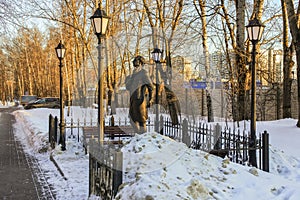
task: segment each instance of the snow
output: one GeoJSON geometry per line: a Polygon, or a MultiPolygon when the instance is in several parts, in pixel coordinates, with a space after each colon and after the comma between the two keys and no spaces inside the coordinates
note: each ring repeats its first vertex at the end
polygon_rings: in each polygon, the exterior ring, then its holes
{"type": "MultiPolygon", "coordinates": [[[[116,195],[116,199],[128,200],[157,199],[179,200],[184,199],[220,199],[225,200],[254,199],[258,200],[273,199],[283,200],[281,199],[298,200],[300,196],[300,149],[298,145],[300,138],[300,129],[296,127],[297,119],[283,119],[282,120],[257,122],[257,133],[267,130],[270,135],[270,174],[252,167],[232,163],[226,158],[220,158],[202,151],[189,149],[186,145],[156,133],[150,132],[141,135],[137,135],[128,141],[122,149],[124,159],[123,164],[124,177],[120,192],[116,195]]],[[[49,114],[59,117],[59,110],[51,109],[41,109],[25,110],[21,109],[14,112],[16,119],[14,126],[17,138],[24,144],[25,151],[38,159],[40,165],[45,171],[48,181],[53,187],[56,193],[56,199],[72,200],[97,199],[97,197],[88,197],[88,157],[85,153],[80,142],[75,138],[68,138],[66,144],[67,151],[61,151],[59,145],[53,150],[48,147],[48,128],[49,114]],[[61,175],[50,159],[52,155],[65,176],[61,175]]],[[[96,109],[83,109],[78,107],[71,110],[71,116],[75,118],[82,117],[97,119],[96,109]]],[[[245,122],[245,127],[249,127],[249,122],[245,122]]],[[[67,131],[67,137],[71,132],[67,131]]],[[[121,115],[126,113],[122,110],[121,115]]]]}
{"type": "MultiPolygon", "coordinates": [[[[261,171],[254,168],[242,166],[231,162],[227,159],[223,159],[206,153],[201,151],[197,151],[187,148],[184,144],[175,142],[175,141],[155,133],[147,133],[143,135],[138,135],[131,140],[123,149],[126,167],[125,172],[127,174],[126,181],[121,191],[116,198],[125,199],[219,199],[242,199],[246,197],[249,199],[298,199],[300,195],[300,181],[299,160],[289,158],[295,161],[296,166],[279,166],[278,162],[275,167],[276,173],[286,176],[286,178],[261,171]],[[295,177],[288,177],[288,174],[292,175],[292,169],[296,170],[295,177]]],[[[273,151],[270,157],[276,158],[280,158],[282,163],[286,158],[278,157],[273,151]]]]}

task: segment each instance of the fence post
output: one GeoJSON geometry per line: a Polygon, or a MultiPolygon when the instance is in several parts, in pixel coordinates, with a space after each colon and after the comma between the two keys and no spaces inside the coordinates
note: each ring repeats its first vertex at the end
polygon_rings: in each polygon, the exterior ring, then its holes
{"type": "MultiPolygon", "coordinates": [[[[69,138],[75,138],[74,134],[73,136],[73,131],[74,125],[73,118],[71,118],[71,136],[70,134],[69,138]]],[[[66,122],[65,124],[67,124],[66,122]]]]}
{"type": "MultiPolygon", "coordinates": [[[[115,126],[115,122],[114,117],[112,114],[110,121],[110,124],[111,126],[115,126]]],[[[119,123],[119,125],[120,125],[120,124],[119,123]]]]}
{"type": "Polygon", "coordinates": [[[150,116],[147,120],[147,125],[146,125],[148,133],[149,131],[150,133],[152,129],[151,128],[151,120],[150,116]]]}
{"type": "Polygon", "coordinates": [[[49,143],[51,144],[51,143],[52,139],[51,141],[52,137],[52,120],[53,118],[51,114],[49,116],[49,137],[48,135],[49,139],[49,143]]]}
{"type": "Polygon", "coordinates": [[[78,121],[77,134],[77,140],[79,143],[80,139],[79,133],[80,127],[80,121],[78,117],[78,121]]]}
{"type": "Polygon", "coordinates": [[[57,144],[57,139],[58,125],[58,120],[57,116],[55,116],[54,121],[54,139],[57,144]]]}
{"type": "Polygon", "coordinates": [[[263,153],[262,151],[263,155],[263,171],[269,172],[269,133],[268,135],[267,131],[263,131],[265,132],[262,135],[262,145],[263,153]]]}
{"type": "Polygon", "coordinates": [[[91,194],[94,194],[94,172],[93,174],[94,170],[93,172],[94,159],[90,153],[89,156],[89,196],[90,198],[91,194]]]}
{"type": "Polygon", "coordinates": [[[114,153],[114,161],[113,166],[114,166],[113,183],[113,196],[115,196],[117,194],[119,186],[122,184],[122,176],[123,160],[123,153],[121,151],[117,151],[115,152],[114,153]]]}
{"type": "Polygon", "coordinates": [[[159,126],[160,130],[160,134],[163,135],[164,135],[164,119],[162,115],[160,117],[160,128],[159,126]]]}
{"type": "Polygon", "coordinates": [[[214,143],[215,143],[213,148],[215,149],[213,150],[217,150],[221,149],[221,144],[222,146],[221,141],[221,125],[217,123],[215,127],[214,134],[214,143]]]}
{"type": "Polygon", "coordinates": [[[188,146],[190,146],[191,142],[190,133],[189,135],[188,128],[188,120],[186,119],[184,119],[182,125],[182,142],[184,143],[188,146]]]}
{"type": "MultiPolygon", "coordinates": [[[[113,114],[110,119],[110,123],[109,121],[110,126],[115,126],[115,122],[113,114]]],[[[113,134],[112,134],[110,138],[113,140],[115,139],[113,138],[115,138],[113,134]]],[[[120,127],[120,124],[119,125],[120,127]]],[[[104,127],[105,127],[105,126],[104,125],[104,127]]]]}
{"type": "Polygon", "coordinates": [[[55,133],[54,120],[52,115],[50,113],[49,118],[49,143],[52,149],[56,148],[55,147],[55,142],[56,144],[55,137],[55,133]]]}

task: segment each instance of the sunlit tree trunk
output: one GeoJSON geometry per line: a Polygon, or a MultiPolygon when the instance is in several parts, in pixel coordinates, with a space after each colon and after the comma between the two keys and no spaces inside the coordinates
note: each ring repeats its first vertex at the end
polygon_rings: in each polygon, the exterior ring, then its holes
{"type": "Polygon", "coordinates": [[[292,68],[294,64],[293,59],[292,61],[293,52],[293,48],[292,44],[289,48],[288,31],[288,18],[286,8],[286,4],[284,0],[281,0],[283,21],[283,114],[282,118],[290,118],[291,116],[291,94],[292,80],[293,82],[292,75],[292,68]]]}
{"type": "Polygon", "coordinates": [[[248,70],[246,69],[246,65],[245,60],[246,62],[245,47],[245,0],[237,0],[236,3],[236,39],[235,60],[235,64],[237,67],[237,78],[238,82],[237,91],[237,109],[236,120],[239,121],[247,119],[249,119],[249,108],[247,102],[247,98],[249,94],[246,90],[246,85],[247,77],[248,70]]]}
{"type": "Polygon", "coordinates": [[[207,108],[208,122],[213,122],[214,120],[213,116],[212,103],[210,91],[211,74],[210,73],[210,63],[209,58],[210,58],[208,46],[207,41],[208,36],[207,35],[207,27],[206,10],[206,5],[205,1],[201,0],[198,0],[199,5],[199,9],[196,5],[195,0],[194,0],[194,4],[198,14],[200,18],[202,27],[201,26],[202,32],[202,41],[203,51],[205,62],[205,67],[206,77],[207,87],[206,92],[207,108]]]}
{"type": "Polygon", "coordinates": [[[297,71],[297,76],[298,96],[298,118],[297,127],[300,127],[300,82],[300,37],[299,19],[300,11],[300,7],[299,5],[300,1],[298,2],[298,6],[297,13],[295,12],[295,8],[293,0],[285,0],[287,8],[287,11],[289,23],[290,32],[292,36],[292,41],[295,48],[296,55],[297,71]]]}

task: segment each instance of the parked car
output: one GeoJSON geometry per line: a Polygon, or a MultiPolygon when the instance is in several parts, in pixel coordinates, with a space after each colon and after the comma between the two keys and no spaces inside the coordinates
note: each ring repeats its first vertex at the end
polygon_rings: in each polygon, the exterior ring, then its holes
{"type": "Polygon", "coordinates": [[[36,101],[38,98],[36,95],[22,95],[20,99],[20,104],[23,106],[25,106],[29,103],[36,101]]]}
{"type": "Polygon", "coordinates": [[[41,98],[33,102],[29,103],[25,106],[24,105],[24,109],[42,108],[60,108],[60,103],[59,98],[55,97],[44,97],[46,98],[41,98]]]}

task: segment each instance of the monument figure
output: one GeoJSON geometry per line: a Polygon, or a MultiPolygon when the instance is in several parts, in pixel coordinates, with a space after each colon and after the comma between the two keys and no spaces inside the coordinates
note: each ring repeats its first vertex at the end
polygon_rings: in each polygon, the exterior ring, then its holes
{"type": "Polygon", "coordinates": [[[147,108],[153,104],[154,97],[153,99],[153,87],[152,82],[147,71],[143,68],[145,63],[145,59],[141,56],[134,57],[133,63],[134,69],[132,75],[127,76],[125,80],[126,89],[130,91],[130,103],[129,112],[130,122],[136,133],[140,134],[147,132],[146,126],[146,122],[148,118],[148,113],[147,108]]]}

